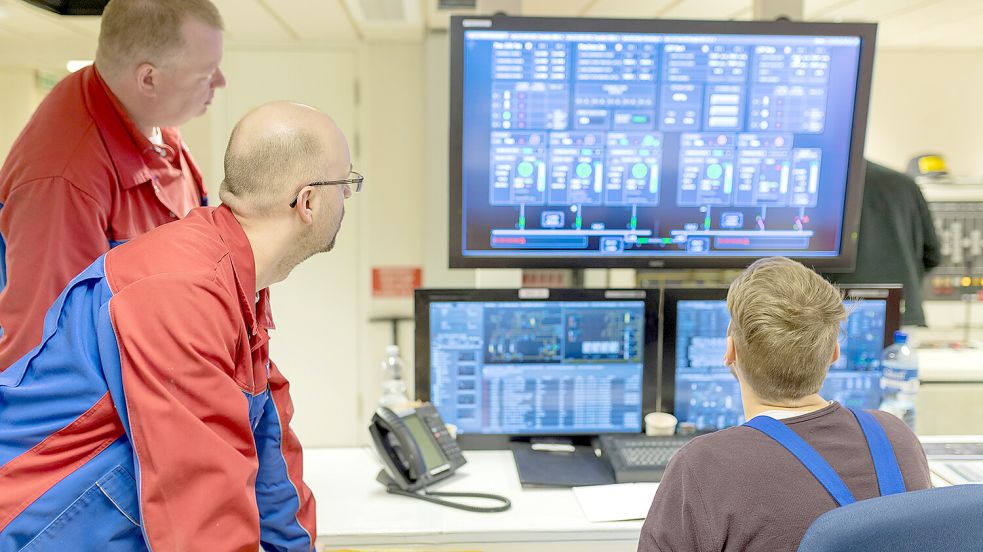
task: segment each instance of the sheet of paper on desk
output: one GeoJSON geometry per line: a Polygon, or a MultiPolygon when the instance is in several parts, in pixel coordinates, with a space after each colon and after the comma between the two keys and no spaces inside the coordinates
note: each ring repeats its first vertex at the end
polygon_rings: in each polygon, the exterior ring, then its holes
{"type": "Polygon", "coordinates": [[[979,484],[983,484],[983,461],[979,460],[966,460],[964,461],[952,460],[946,461],[934,461],[929,464],[933,473],[952,485],[968,484],[971,483],[979,484]]]}
{"type": "Polygon", "coordinates": [[[592,522],[619,521],[639,519],[644,519],[649,510],[659,483],[624,483],[622,484],[576,487],[572,489],[587,520],[592,522]]]}

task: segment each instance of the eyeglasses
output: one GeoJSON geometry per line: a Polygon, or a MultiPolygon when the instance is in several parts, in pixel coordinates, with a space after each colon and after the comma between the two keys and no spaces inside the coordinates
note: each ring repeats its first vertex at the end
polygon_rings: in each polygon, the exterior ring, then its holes
{"type": "MultiPolygon", "coordinates": [[[[354,171],[351,171],[351,178],[341,180],[327,181],[321,181],[309,183],[308,186],[342,185],[349,185],[355,193],[360,191],[364,180],[364,176],[354,171]]],[[[294,208],[297,204],[298,198],[295,198],[290,204],[290,208],[294,208]]]]}

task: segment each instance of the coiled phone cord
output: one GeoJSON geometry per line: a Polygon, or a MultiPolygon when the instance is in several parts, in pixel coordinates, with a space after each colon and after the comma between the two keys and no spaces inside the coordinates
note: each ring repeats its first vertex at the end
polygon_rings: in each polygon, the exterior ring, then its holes
{"type": "Polygon", "coordinates": [[[503,496],[491,494],[481,493],[441,492],[435,492],[423,490],[423,494],[404,490],[395,485],[386,485],[387,493],[415,498],[441,505],[472,512],[485,513],[492,513],[501,512],[507,510],[511,507],[511,503],[509,499],[503,496]],[[453,501],[445,500],[435,497],[460,497],[484,499],[501,502],[502,504],[498,506],[490,506],[486,507],[474,506],[453,501]]]}

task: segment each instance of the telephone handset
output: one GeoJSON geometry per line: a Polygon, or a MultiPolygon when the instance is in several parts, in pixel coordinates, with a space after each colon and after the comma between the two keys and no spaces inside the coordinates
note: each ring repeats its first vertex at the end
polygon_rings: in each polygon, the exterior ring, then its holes
{"type": "Polygon", "coordinates": [[[476,493],[416,492],[451,475],[467,462],[460,449],[433,405],[427,403],[417,407],[396,412],[383,406],[374,414],[369,429],[376,449],[385,466],[376,479],[386,487],[389,493],[413,497],[448,506],[476,512],[499,512],[510,508],[509,499],[496,495],[476,493]],[[478,507],[439,499],[434,496],[474,497],[500,501],[504,505],[492,507],[478,507]]]}

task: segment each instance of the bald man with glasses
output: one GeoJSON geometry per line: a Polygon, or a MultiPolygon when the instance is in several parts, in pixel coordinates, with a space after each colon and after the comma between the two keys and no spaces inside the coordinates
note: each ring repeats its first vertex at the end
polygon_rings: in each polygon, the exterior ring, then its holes
{"type": "Polygon", "coordinates": [[[332,249],[343,220],[345,201],[361,188],[362,176],[353,173],[346,138],[330,118],[307,105],[276,101],[256,109],[236,124],[226,154],[221,206],[196,208],[186,217],[108,251],[73,280],[48,312],[41,346],[0,374],[0,489],[0,550],[63,549],[188,550],[312,550],[316,536],[314,499],[303,481],[301,445],[289,426],[293,413],[287,381],[269,357],[269,331],[273,326],[268,288],[312,255],[332,249]]]}

